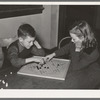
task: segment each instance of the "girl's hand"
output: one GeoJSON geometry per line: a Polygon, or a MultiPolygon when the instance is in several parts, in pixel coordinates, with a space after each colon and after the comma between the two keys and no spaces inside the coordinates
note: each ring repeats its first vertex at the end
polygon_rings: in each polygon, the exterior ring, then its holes
{"type": "Polygon", "coordinates": [[[76,48],[75,51],[79,51],[79,53],[82,49],[82,43],[80,42],[76,42],[75,45],[76,48]]]}
{"type": "Polygon", "coordinates": [[[53,54],[47,55],[44,59],[44,61],[47,62],[51,60],[55,55],[55,53],[51,53],[53,54]]]}
{"type": "Polygon", "coordinates": [[[76,48],[81,48],[82,47],[82,43],[80,42],[76,42],[75,44],[76,48]]]}

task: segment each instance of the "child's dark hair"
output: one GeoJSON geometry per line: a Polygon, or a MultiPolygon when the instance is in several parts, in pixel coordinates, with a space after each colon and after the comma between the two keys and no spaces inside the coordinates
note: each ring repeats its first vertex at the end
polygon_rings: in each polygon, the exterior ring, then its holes
{"type": "Polygon", "coordinates": [[[27,36],[34,37],[36,36],[36,33],[34,29],[31,25],[27,24],[21,24],[23,25],[19,26],[18,31],[18,37],[23,37],[23,38],[27,36]]]}

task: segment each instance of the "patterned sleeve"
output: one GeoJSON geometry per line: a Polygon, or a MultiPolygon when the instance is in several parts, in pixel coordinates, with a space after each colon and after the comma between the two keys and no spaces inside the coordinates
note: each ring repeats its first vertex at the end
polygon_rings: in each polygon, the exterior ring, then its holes
{"type": "Polygon", "coordinates": [[[18,67],[20,67],[25,64],[25,59],[19,58],[18,55],[18,51],[17,47],[13,46],[12,46],[8,48],[8,58],[13,66],[18,67]]]}
{"type": "Polygon", "coordinates": [[[74,52],[72,57],[71,58],[71,63],[73,67],[73,70],[79,70],[84,68],[95,62],[96,62],[99,57],[99,54],[98,49],[95,49],[92,53],[88,55],[89,54],[85,54],[83,55],[79,52],[74,52]]]}
{"type": "Polygon", "coordinates": [[[45,52],[43,48],[39,49],[35,46],[33,46],[32,49],[32,51],[31,51],[33,55],[38,56],[45,56],[45,52]]]}

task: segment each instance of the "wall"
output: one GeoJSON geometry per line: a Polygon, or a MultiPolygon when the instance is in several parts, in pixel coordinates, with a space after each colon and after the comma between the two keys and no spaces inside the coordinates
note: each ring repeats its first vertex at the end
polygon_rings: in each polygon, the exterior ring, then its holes
{"type": "Polygon", "coordinates": [[[44,36],[43,34],[45,33],[45,37],[43,37],[44,42],[46,42],[46,43],[42,43],[46,45],[47,44],[47,48],[52,48],[56,46],[57,46],[58,38],[58,21],[59,17],[58,19],[59,15],[59,6],[51,5],[53,6],[43,6],[46,8],[43,13],[42,16],[42,36],[44,36]]]}
{"type": "Polygon", "coordinates": [[[43,13],[34,15],[30,15],[17,17],[8,18],[0,19],[0,38],[6,38],[13,37],[17,34],[17,30],[19,26],[23,23],[28,23],[32,25],[35,29],[37,33],[37,35],[40,40],[42,46],[48,49],[49,49],[53,48],[57,46],[58,36],[58,20],[59,10],[59,6],[55,5],[44,5],[44,8],[43,13]]]}

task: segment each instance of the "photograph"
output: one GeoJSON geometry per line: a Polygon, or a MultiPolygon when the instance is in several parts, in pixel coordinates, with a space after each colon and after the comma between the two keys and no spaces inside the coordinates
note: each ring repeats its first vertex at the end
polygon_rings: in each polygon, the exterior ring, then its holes
{"type": "Polygon", "coordinates": [[[17,89],[22,90],[20,89],[39,90],[49,90],[53,89],[58,90],[99,90],[100,88],[100,31],[100,5],[86,4],[88,5],[78,4],[58,4],[27,4],[21,3],[23,4],[0,4],[0,89],[6,90],[10,89],[13,90],[17,89]]]}

